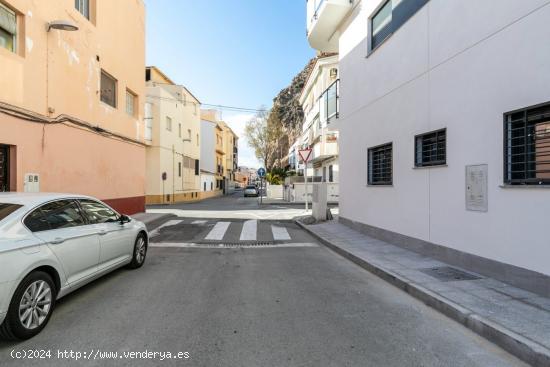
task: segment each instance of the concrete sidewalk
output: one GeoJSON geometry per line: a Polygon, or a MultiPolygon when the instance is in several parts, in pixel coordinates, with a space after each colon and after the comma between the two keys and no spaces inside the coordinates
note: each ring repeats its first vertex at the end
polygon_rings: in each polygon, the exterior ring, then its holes
{"type": "Polygon", "coordinates": [[[476,279],[458,280],[454,277],[461,276],[453,270],[463,270],[437,260],[432,259],[365,235],[334,220],[322,223],[310,225],[298,224],[308,231],[333,250],[455,320],[533,366],[550,366],[550,300],[532,293],[480,275],[469,272],[465,275],[473,275],[476,279]]]}

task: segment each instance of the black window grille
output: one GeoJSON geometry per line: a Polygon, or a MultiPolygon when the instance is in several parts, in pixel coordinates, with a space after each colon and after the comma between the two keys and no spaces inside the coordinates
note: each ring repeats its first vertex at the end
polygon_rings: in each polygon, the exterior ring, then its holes
{"type": "Polygon", "coordinates": [[[393,185],[392,153],[392,143],[386,144],[368,149],[368,185],[393,185]]]}
{"type": "Polygon", "coordinates": [[[504,114],[504,173],[505,183],[513,185],[550,185],[550,103],[532,107],[521,110],[504,114]]]}
{"type": "Polygon", "coordinates": [[[443,165],[446,165],[446,129],[442,129],[437,131],[415,136],[415,166],[419,167],[443,165]]]}

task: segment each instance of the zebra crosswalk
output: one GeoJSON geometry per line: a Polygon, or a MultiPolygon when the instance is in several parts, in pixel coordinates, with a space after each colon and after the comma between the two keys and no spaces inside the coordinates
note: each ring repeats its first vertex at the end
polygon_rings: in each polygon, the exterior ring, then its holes
{"type": "Polygon", "coordinates": [[[155,247],[182,247],[182,244],[196,244],[209,245],[222,244],[233,245],[242,243],[251,246],[255,246],[259,243],[276,244],[283,244],[288,245],[292,243],[302,244],[307,242],[311,243],[313,239],[293,223],[289,222],[254,220],[196,220],[180,219],[170,221],[150,233],[150,244],[155,247]]]}

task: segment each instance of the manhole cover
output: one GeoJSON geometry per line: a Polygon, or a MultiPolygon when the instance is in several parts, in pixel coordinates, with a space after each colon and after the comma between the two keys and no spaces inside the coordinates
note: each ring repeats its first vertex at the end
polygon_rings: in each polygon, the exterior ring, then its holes
{"type": "Polygon", "coordinates": [[[466,272],[456,268],[446,266],[444,267],[437,267],[424,269],[420,269],[420,271],[426,274],[439,280],[444,282],[451,281],[474,280],[481,279],[480,277],[466,272]]]}

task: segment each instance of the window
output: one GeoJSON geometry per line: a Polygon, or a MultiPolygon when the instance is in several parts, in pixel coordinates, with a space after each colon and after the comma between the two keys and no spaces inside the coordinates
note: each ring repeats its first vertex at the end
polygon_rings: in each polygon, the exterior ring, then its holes
{"type": "Polygon", "coordinates": [[[200,144],[199,134],[197,134],[196,137],[196,145],[199,146],[200,144]]]}
{"type": "Polygon", "coordinates": [[[0,203],[0,221],[1,221],[11,214],[17,210],[22,207],[21,205],[13,204],[0,203]]]}
{"type": "Polygon", "coordinates": [[[108,207],[98,202],[91,200],[80,200],[79,202],[81,207],[84,212],[90,223],[95,224],[102,223],[117,222],[119,219],[119,215],[114,211],[108,207]]]}
{"type": "Polygon", "coordinates": [[[504,136],[505,140],[504,160],[505,164],[504,171],[505,183],[513,185],[550,185],[550,102],[544,105],[536,106],[505,114],[504,136]]]}
{"type": "Polygon", "coordinates": [[[85,221],[80,209],[73,200],[61,200],[46,204],[34,211],[25,218],[24,223],[31,231],[35,232],[47,230],[51,229],[52,230],[77,226],[84,225],[85,221]]]}
{"type": "Polygon", "coordinates": [[[136,100],[137,96],[132,92],[130,90],[126,90],[126,112],[131,116],[135,116],[135,112],[136,100]]]}
{"type": "Polygon", "coordinates": [[[418,167],[445,165],[446,163],[446,129],[416,136],[415,139],[415,166],[418,167]]]}
{"type": "Polygon", "coordinates": [[[192,137],[192,133],[190,129],[188,129],[188,138],[191,142],[192,137]]]}
{"type": "Polygon", "coordinates": [[[168,131],[172,131],[172,120],[171,118],[167,116],[166,119],[166,130],[168,131]]]}
{"type": "Polygon", "coordinates": [[[203,191],[206,191],[206,182],[204,182],[203,185],[203,191]]]}
{"type": "Polygon", "coordinates": [[[88,0],[75,0],[75,8],[85,17],[89,20],[90,18],[90,1],[88,0]]]}
{"type": "Polygon", "coordinates": [[[182,136],[182,129],[181,122],[178,126],[178,135],[180,139],[182,136]]]}
{"type": "Polygon", "coordinates": [[[197,177],[200,173],[200,163],[199,165],[200,161],[199,160],[195,160],[195,174],[197,177]]]}
{"type": "Polygon", "coordinates": [[[330,165],[329,168],[329,182],[334,182],[333,169],[333,165],[330,165]]]}
{"type": "Polygon", "coordinates": [[[17,17],[15,13],[0,3],[0,47],[4,48],[12,52],[16,53],[17,27],[17,17]]]}
{"type": "Polygon", "coordinates": [[[182,163],[180,162],[178,162],[178,177],[181,177],[182,175],[182,163]]]}
{"type": "Polygon", "coordinates": [[[107,104],[115,108],[116,108],[117,104],[117,100],[116,96],[117,92],[117,82],[114,78],[104,71],[102,69],[101,74],[101,83],[100,98],[102,102],[107,104]]]}
{"type": "Polygon", "coordinates": [[[372,51],[381,44],[404,24],[420,9],[430,0],[385,0],[382,4],[370,19],[370,27],[371,33],[369,50],[372,51]]]}
{"type": "Polygon", "coordinates": [[[210,189],[212,192],[213,188],[213,182],[210,182],[210,189]]]}
{"type": "Polygon", "coordinates": [[[25,226],[32,232],[38,232],[45,231],[50,229],[49,225],[40,209],[37,209],[29,214],[24,221],[25,226]]]}
{"type": "Polygon", "coordinates": [[[368,185],[393,185],[392,159],[392,143],[390,143],[368,149],[368,185]]]}
{"type": "Polygon", "coordinates": [[[322,182],[326,182],[327,174],[327,167],[325,167],[327,166],[323,167],[322,172],[322,182]]]}

